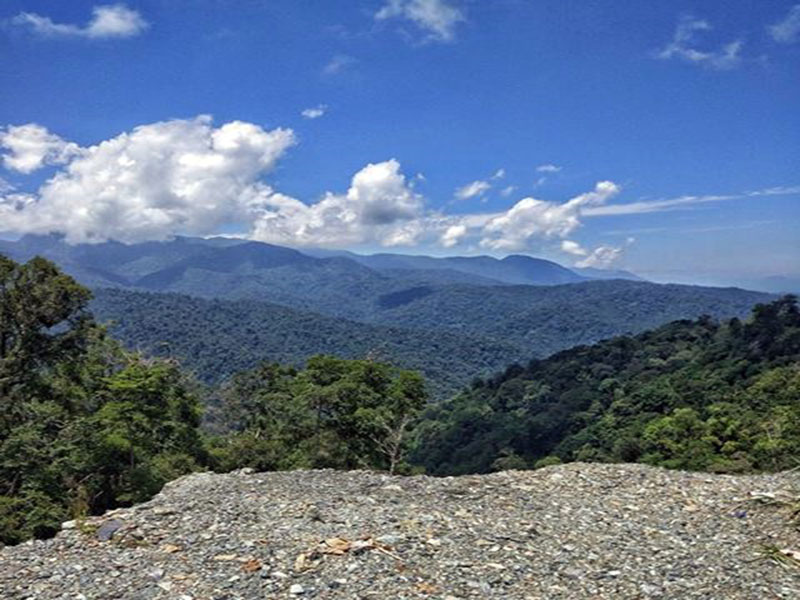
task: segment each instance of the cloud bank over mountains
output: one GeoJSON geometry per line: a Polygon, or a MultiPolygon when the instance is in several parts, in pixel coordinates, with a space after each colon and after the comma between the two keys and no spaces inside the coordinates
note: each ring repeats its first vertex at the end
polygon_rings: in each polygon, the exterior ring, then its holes
{"type": "MultiPolygon", "coordinates": [[[[590,190],[563,202],[524,196],[502,211],[454,213],[434,208],[416,188],[416,178],[407,178],[399,161],[394,158],[366,165],[354,174],[344,192],[329,191],[310,203],[275,190],[268,177],[297,141],[294,131],[287,128],[266,129],[254,123],[232,121],[216,126],[210,116],[201,115],[192,119],[177,119],[147,124],[85,148],[33,123],[0,127],[0,164],[17,179],[0,178],[0,233],[61,233],[69,243],[95,243],[111,239],[126,243],[168,239],[176,235],[213,235],[221,232],[292,247],[449,249],[466,253],[557,252],[574,260],[577,267],[608,267],[619,261],[632,239],[619,246],[603,245],[591,249],[572,238],[587,219],[677,210],[704,204],[797,193],[798,187],[787,186],[727,195],[688,196],[621,203],[609,202],[620,194],[622,188],[612,181],[600,181],[590,190]],[[14,188],[18,178],[43,170],[48,175],[35,192],[14,188]]],[[[458,197],[469,198],[487,193],[492,187],[487,181],[477,180],[456,192],[458,197]]],[[[502,168],[490,178],[495,181],[506,176],[502,168]]]]}
{"type": "MultiPolygon", "coordinates": [[[[207,235],[234,230],[251,239],[292,246],[350,247],[362,246],[456,248],[509,252],[562,247],[562,242],[580,227],[585,210],[602,206],[621,191],[610,181],[599,182],[594,189],[562,203],[525,197],[503,212],[451,214],[432,209],[402,172],[401,164],[395,158],[367,165],[354,174],[345,192],[327,192],[317,202],[307,203],[275,190],[266,178],[297,141],[292,129],[267,130],[253,123],[234,121],[215,126],[210,116],[202,115],[192,119],[179,119],[146,124],[86,148],[70,142],[34,123],[0,128],[1,163],[6,170],[27,175],[44,168],[55,169],[35,193],[15,191],[6,185],[0,195],[0,228],[11,233],[62,233],[70,243],[99,242],[111,239],[127,243],[168,239],[175,235],[207,235]]],[[[586,260],[591,250],[578,255],[586,260]]]]}

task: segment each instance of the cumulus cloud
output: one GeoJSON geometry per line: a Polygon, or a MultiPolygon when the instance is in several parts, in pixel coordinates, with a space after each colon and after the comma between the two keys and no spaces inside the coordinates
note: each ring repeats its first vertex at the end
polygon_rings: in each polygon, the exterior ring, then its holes
{"type": "MultiPolygon", "coordinates": [[[[210,117],[202,116],[195,119],[166,121],[141,126],[91,147],[77,149],[68,159],[67,165],[43,184],[35,195],[17,194],[0,198],[0,222],[6,230],[28,233],[61,232],[71,242],[94,242],[114,239],[125,242],[166,239],[177,233],[194,234],[211,234],[224,224],[245,221],[272,192],[259,180],[295,142],[293,131],[285,129],[267,131],[256,125],[234,120],[215,129],[210,117]]],[[[4,155],[4,164],[11,157],[13,165],[19,154],[4,155]]],[[[45,130],[45,139],[57,138],[45,130]]],[[[23,166],[38,164],[32,159],[23,166]]]]}
{"type": "Polygon", "coordinates": [[[491,187],[491,186],[487,181],[477,180],[466,185],[456,189],[454,195],[458,200],[465,200],[481,196],[487,192],[491,187]]]}
{"type": "Polygon", "coordinates": [[[509,185],[501,190],[500,193],[503,197],[507,197],[514,193],[517,189],[517,186],[511,185],[509,185]]]}
{"type": "Polygon", "coordinates": [[[497,180],[502,179],[504,178],[506,174],[506,170],[504,168],[500,168],[492,175],[491,179],[493,180],[497,180]]]}
{"type": "Polygon", "coordinates": [[[353,176],[349,189],[343,194],[327,193],[319,202],[310,205],[285,196],[267,194],[253,226],[252,237],[262,241],[304,246],[310,245],[340,247],[374,242],[384,246],[413,245],[424,232],[424,212],[423,199],[410,188],[397,160],[392,159],[379,163],[369,164],[353,176]]]}
{"type": "Polygon", "coordinates": [[[123,4],[97,5],[92,10],[92,17],[86,25],[82,26],[71,24],[56,23],[48,17],[34,13],[22,12],[13,19],[11,23],[29,28],[38,35],[53,37],[80,37],[92,39],[120,38],[133,37],[143,32],[149,25],[137,11],[129,8],[123,4]]]}
{"type": "Polygon", "coordinates": [[[4,151],[2,161],[5,168],[23,173],[30,173],[46,165],[64,164],[81,152],[77,144],[67,142],[56,135],[49,133],[46,128],[35,124],[23,125],[0,128],[0,150],[4,151]]]}
{"type": "Polygon", "coordinates": [[[428,246],[486,248],[505,252],[538,248],[543,241],[557,239],[570,254],[600,261],[567,237],[581,225],[582,218],[619,192],[618,185],[604,180],[592,190],[563,202],[524,198],[503,212],[449,215],[427,207],[424,198],[413,189],[416,178],[407,179],[396,159],[370,163],[354,174],[345,192],[327,192],[315,203],[307,203],[272,188],[266,178],[296,140],[290,129],[267,130],[253,123],[234,121],[216,126],[208,115],[191,119],[165,121],[143,125],[92,146],[79,147],[34,124],[3,128],[2,160],[6,168],[28,172],[47,164],[61,164],[60,168],[33,193],[15,191],[0,182],[0,228],[15,233],[62,233],[69,243],[99,242],[111,239],[127,243],[168,239],[175,235],[213,235],[223,227],[237,229],[244,237],[288,246],[428,246]]]}
{"type": "Polygon", "coordinates": [[[452,5],[445,0],[389,0],[375,15],[375,20],[402,19],[410,21],[429,35],[427,39],[437,41],[452,41],[455,36],[455,29],[458,23],[466,20],[461,10],[452,5]]]}
{"type": "Polygon", "coordinates": [[[536,167],[536,172],[541,173],[556,173],[561,171],[562,167],[552,164],[544,164],[536,167]]]}
{"type": "Polygon", "coordinates": [[[559,203],[537,199],[530,197],[522,199],[507,211],[490,219],[483,228],[481,246],[495,250],[515,251],[524,250],[533,238],[562,238],[567,236],[580,226],[580,217],[586,208],[600,205],[619,193],[620,189],[615,183],[608,181],[600,181],[593,190],[575,197],[564,203],[559,203]]]}
{"type": "Polygon", "coordinates": [[[571,240],[562,240],[561,245],[561,249],[563,252],[577,256],[586,256],[589,252],[578,243],[571,240]]]}
{"type": "Polygon", "coordinates": [[[675,58],[694,64],[720,70],[732,69],[740,63],[740,54],[743,43],[740,39],[721,46],[719,49],[702,51],[694,47],[697,32],[710,30],[711,26],[707,21],[684,15],[679,21],[671,42],[662,50],[656,54],[657,58],[665,60],[675,58]]]}
{"type": "Polygon", "coordinates": [[[315,107],[307,108],[301,111],[301,116],[307,119],[316,119],[322,117],[326,113],[327,109],[327,105],[323,104],[320,104],[315,107]]]}
{"type": "Polygon", "coordinates": [[[575,266],[579,268],[596,268],[603,269],[611,267],[622,255],[623,251],[623,247],[601,246],[591,252],[586,258],[575,263],[575,266]]]}
{"type": "Polygon", "coordinates": [[[467,227],[462,224],[460,225],[452,225],[447,227],[447,228],[440,238],[440,242],[443,247],[448,248],[456,246],[466,235],[468,231],[467,227]]]}
{"type": "Polygon", "coordinates": [[[785,18],[781,21],[769,27],[768,30],[772,38],[777,42],[787,44],[793,43],[800,40],[800,4],[795,4],[789,11],[785,18]]]}

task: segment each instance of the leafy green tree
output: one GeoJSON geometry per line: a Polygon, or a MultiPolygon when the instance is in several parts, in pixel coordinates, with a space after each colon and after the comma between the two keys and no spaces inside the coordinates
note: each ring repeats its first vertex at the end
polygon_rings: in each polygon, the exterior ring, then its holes
{"type": "Polygon", "coordinates": [[[0,543],[15,543],[32,536],[44,537],[56,531],[64,519],[151,497],[168,480],[197,468],[206,460],[199,431],[200,408],[194,387],[173,362],[148,360],[123,351],[93,320],[86,307],[91,294],[47,261],[36,257],[22,266],[0,255],[0,461],[0,543]]]}
{"type": "Polygon", "coordinates": [[[33,390],[43,369],[49,368],[70,354],[84,352],[93,322],[85,310],[91,293],[59,271],[53,263],[38,257],[21,266],[0,254],[0,410],[0,433],[9,421],[21,417],[20,396],[33,390]]]}
{"type": "Polygon", "coordinates": [[[731,472],[796,468],[800,454],[800,313],[795,296],[787,296],[769,304],[757,305],[749,319],[717,323],[708,317],[674,322],[636,336],[626,336],[568,350],[476,383],[450,401],[427,410],[411,461],[436,474],[486,472],[507,464],[511,453],[528,465],[550,455],[562,460],[641,461],[669,467],[731,472]]]}
{"type": "Polygon", "coordinates": [[[386,469],[392,472],[406,468],[404,459],[409,446],[411,430],[427,398],[423,380],[418,374],[368,360],[349,360],[326,356],[315,356],[310,359],[305,369],[299,371],[269,364],[236,376],[224,392],[227,420],[238,431],[227,438],[215,440],[213,452],[220,470],[246,466],[263,469],[309,467],[386,469]]]}

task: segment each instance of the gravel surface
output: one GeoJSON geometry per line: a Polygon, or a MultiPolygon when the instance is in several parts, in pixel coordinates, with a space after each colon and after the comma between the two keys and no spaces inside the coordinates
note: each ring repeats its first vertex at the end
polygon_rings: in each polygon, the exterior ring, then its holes
{"type": "Polygon", "coordinates": [[[4,599],[137,599],[214,600],[304,598],[392,599],[411,598],[498,598],[521,599],[616,598],[800,599],[800,562],[778,551],[800,551],[800,534],[785,506],[757,501],[795,497],[800,493],[800,473],[752,476],[726,476],[669,471],[637,465],[574,464],[532,470],[450,478],[396,477],[367,472],[306,471],[271,473],[194,474],[171,483],[151,502],[70,524],[53,540],[36,541],[0,550],[0,597],[4,599]]]}

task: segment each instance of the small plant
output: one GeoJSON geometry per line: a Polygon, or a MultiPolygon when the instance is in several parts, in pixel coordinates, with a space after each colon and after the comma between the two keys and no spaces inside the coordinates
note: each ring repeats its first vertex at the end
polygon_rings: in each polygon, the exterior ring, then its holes
{"type": "Polygon", "coordinates": [[[76,528],[83,534],[90,537],[95,536],[99,527],[97,523],[85,520],[85,518],[76,519],[76,528]]]}
{"type": "Polygon", "coordinates": [[[785,568],[800,568],[800,552],[788,549],[782,549],[777,546],[769,544],[763,544],[758,551],[759,556],[755,560],[760,560],[773,562],[785,568]]]}

